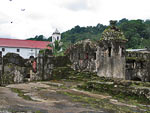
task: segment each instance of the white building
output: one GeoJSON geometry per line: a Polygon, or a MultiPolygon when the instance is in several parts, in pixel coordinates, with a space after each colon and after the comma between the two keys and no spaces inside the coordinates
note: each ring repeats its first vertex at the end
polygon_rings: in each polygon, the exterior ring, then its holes
{"type": "Polygon", "coordinates": [[[38,54],[41,49],[47,49],[45,48],[51,49],[51,48],[46,46],[51,43],[47,41],[40,41],[24,40],[12,39],[0,38],[0,52],[2,52],[2,56],[6,55],[8,53],[16,53],[18,54],[24,58],[29,58],[31,56],[37,57],[38,54]]]}
{"type": "Polygon", "coordinates": [[[53,44],[56,40],[60,41],[61,39],[61,34],[56,28],[56,30],[52,35],[52,42],[53,44]]]}

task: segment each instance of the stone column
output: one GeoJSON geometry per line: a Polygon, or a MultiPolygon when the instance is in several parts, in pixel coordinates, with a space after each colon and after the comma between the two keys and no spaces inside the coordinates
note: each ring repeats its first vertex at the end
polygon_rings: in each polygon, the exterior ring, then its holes
{"type": "Polygon", "coordinates": [[[3,67],[2,69],[2,52],[0,50],[0,86],[1,84],[2,71],[3,67]]]}

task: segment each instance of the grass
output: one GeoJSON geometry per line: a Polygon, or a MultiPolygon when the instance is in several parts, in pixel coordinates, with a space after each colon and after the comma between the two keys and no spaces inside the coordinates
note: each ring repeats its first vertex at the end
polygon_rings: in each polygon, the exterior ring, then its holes
{"type": "Polygon", "coordinates": [[[110,103],[109,99],[100,99],[96,98],[83,95],[79,95],[68,92],[59,92],[66,95],[72,97],[72,101],[76,102],[80,102],[83,104],[81,105],[85,107],[89,107],[89,106],[98,110],[102,109],[106,109],[104,110],[114,113],[114,112],[117,113],[121,113],[119,112],[124,113],[132,113],[130,112],[134,113],[134,110],[136,113],[137,109],[136,108],[132,108],[127,106],[117,105],[110,103]]]}
{"type": "Polygon", "coordinates": [[[11,91],[17,93],[19,97],[21,97],[26,100],[33,101],[31,97],[27,95],[25,95],[25,93],[20,89],[15,88],[11,88],[11,91]]]}

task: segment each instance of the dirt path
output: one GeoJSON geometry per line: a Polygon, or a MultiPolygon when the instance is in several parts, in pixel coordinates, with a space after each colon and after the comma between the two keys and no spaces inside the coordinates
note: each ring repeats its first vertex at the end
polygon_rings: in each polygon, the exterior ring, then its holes
{"type": "MultiPolygon", "coordinates": [[[[47,82],[38,82],[19,84],[15,84],[9,85],[6,87],[0,87],[0,113],[114,113],[118,112],[121,113],[125,110],[129,113],[131,113],[127,111],[136,112],[140,112],[142,111],[137,108],[137,106],[127,104],[119,102],[117,100],[110,98],[112,97],[107,95],[94,94],[89,92],[83,91],[78,90],[74,88],[78,83],[72,82],[54,82],[51,81],[47,82]]],[[[144,110],[141,112],[145,112],[144,110]]]]}
{"type": "Polygon", "coordinates": [[[59,89],[55,87],[51,87],[50,85],[46,85],[46,83],[42,83],[38,82],[36,83],[34,83],[9,85],[6,87],[0,87],[0,113],[41,113],[103,113],[103,112],[107,113],[107,111],[103,110],[97,110],[82,106],[82,103],[80,102],[75,102],[71,101],[71,97],[68,96],[57,92],[59,90],[60,92],[60,89],[59,89]],[[26,100],[21,97],[20,97],[15,93],[11,91],[11,88],[22,89],[20,90],[26,93],[23,95],[28,95],[33,99],[31,100],[26,100]]]}

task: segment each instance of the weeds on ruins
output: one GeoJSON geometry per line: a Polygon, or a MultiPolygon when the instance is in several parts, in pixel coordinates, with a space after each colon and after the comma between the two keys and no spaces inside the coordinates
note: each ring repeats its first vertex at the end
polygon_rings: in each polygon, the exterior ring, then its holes
{"type": "Polygon", "coordinates": [[[68,48],[63,56],[58,56],[51,51],[47,49],[40,52],[37,58],[24,59],[18,55],[13,53],[9,53],[3,57],[0,53],[0,85],[6,87],[0,87],[0,91],[3,91],[0,94],[1,100],[0,100],[2,107],[0,105],[0,111],[4,112],[7,111],[8,113],[21,112],[43,113],[54,112],[69,112],[75,110],[78,112],[100,112],[98,111],[114,113],[115,112],[121,113],[128,112],[150,112],[150,59],[150,53],[148,50],[144,52],[127,52],[125,46],[127,40],[123,33],[120,29],[116,27],[116,21],[110,21],[110,26],[102,33],[101,40],[96,42],[89,40],[80,41],[73,45],[68,48]],[[11,97],[12,95],[13,99],[11,97]]]}

